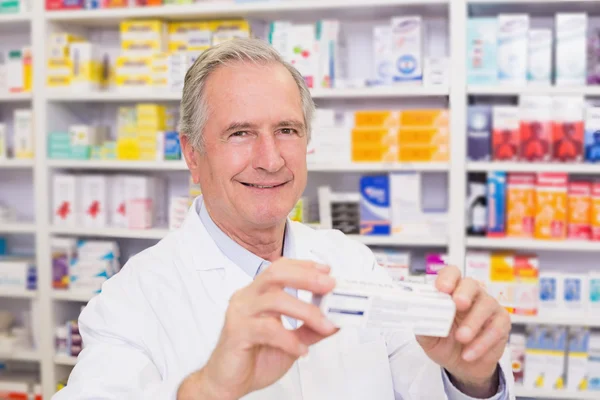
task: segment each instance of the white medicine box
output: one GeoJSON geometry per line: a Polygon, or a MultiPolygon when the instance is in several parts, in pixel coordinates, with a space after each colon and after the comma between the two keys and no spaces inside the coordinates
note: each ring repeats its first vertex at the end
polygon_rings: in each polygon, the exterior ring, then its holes
{"type": "Polygon", "coordinates": [[[108,220],[108,195],[107,191],[108,181],[109,177],[98,175],[86,175],[80,177],[81,194],[82,196],[81,206],[82,222],[84,227],[106,227],[108,220]]]}

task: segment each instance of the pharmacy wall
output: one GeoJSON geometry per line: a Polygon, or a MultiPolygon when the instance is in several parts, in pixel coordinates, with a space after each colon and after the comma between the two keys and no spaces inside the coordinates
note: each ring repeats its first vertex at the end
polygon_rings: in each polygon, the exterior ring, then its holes
{"type": "Polygon", "coordinates": [[[254,36],[268,41],[303,74],[317,106],[307,161],[310,176],[305,193],[289,217],[320,229],[335,228],[370,247],[393,279],[432,284],[440,267],[452,263],[477,280],[512,313],[513,331],[506,351],[511,353],[518,398],[600,399],[600,164],[600,0],[320,0],[45,0],[0,0],[0,398],[5,392],[20,398],[49,398],[65,384],[83,346],[76,321],[81,309],[132,256],[152,245],[181,224],[191,201],[202,189],[192,184],[181,154],[177,125],[184,74],[201,52],[231,38],[254,36]],[[380,211],[373,226],[368,211],[374,204],[380,211]]]}

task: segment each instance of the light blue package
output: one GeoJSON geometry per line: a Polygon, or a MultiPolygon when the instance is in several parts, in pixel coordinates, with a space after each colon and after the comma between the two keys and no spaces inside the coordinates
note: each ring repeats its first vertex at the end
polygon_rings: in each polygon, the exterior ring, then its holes
{"type": "Polygon", "coordinates": [[[600,311],[600,274],[590,274],[589,281],[589,309],[592,310],[600,311]]]}
{"type": "Polygon", "coordinates": [[[472,18],[468,20],[467,29],[467,84],[476,85],[489,85],[497,83],[498,74],[497,63],[497,18],[472,18]]]}
{"type": "Polygon", "coordinates": [[[498,69],[498,77],[499,83],[507,83],[519,85],[526,85],[528,58],[528,46],[529,16],[526,14],[501,14],[498,18],[498,51],[497,55],[498,69]]]}
{"type": "Polygon", "coordinates": [[[0,256],[8,254],[7,253],[6,238],[0,237],[0,256]]]}
{"type": "Polygon", "coordinates": [[[583,311],[585,307],[585,301],[583,294],[584,280],[585,276],[573,275],[565,276],[563,284],[564,285],[563,292],[564,299],[564,303],[567,309],[577,311],[583,311]]]}
{"type": "Polygon", "coordinates": [[[505,235],[506,223],[506,173],[501,171],[494,172],[489,172],[487,178],[487,202],[488,210],[487,233],[488,237],[500,237],[505,235]]]}
{"type": "Polygon", "coordinates": [[[390,194],[389,177],[386,175],[378,176],[362,176],[360,182],[360,232],[364,235],[389,235],[391,230],[390,194]]]}
{"type": "Polygon", "coordinates": [[[181,147],[180,142],[179,133],[175,131],[165,132],[164,155],[164,160],[181,160],[181,147]]]}

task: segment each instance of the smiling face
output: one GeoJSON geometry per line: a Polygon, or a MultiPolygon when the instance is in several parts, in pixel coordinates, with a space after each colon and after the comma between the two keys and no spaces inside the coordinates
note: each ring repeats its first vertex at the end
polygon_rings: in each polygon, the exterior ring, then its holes
{"type": "Polygon", "coordinates": [[[200,183],[204,199],[214,220],[237,228],[262,229],[271,228],[283,223],[303,192],[307,179],[306,155],[307,147],[307,137],[300,92],[290,72],[282,65],[276,63],[260,64],[238,62],[217,68],[207,80],[204,93],[208,111],[208,117],[203,131],[204,151],[193,150],[189,144],[184,144],[184,150],[194,181],[200,183]]]}

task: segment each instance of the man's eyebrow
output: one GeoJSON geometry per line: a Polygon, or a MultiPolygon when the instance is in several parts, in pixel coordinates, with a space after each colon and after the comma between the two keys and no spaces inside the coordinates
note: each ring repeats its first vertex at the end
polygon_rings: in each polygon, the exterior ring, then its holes
{"type": "Polygon", "coordinates": [[[243,122],[235,121],[230,124],[224,131],[224,132],[228,132],[241,130],[252,129],[256,129],[257,127],[258,126],[249,122],[243,122]]]}
{"type": "Polygon", "coordinates": [[[303,122],[296,120],[284,120],[279,122],[276,126],[277,128],[281,128],[290,127],[295,128],[301,130],[305,129],[305,125],[303,122]]]}

